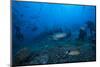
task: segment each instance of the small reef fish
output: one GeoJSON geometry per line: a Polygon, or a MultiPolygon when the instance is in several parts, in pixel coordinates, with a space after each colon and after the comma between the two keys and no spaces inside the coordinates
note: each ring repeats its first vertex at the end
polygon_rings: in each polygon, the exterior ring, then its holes
{"type": "Polygon", "coordinates": [[[85,30],[85,27],[81,27],[80,30],[85,30]]]}
{"type": "Polygon", "coordinates": [[[70,55],[72,56],[73,55],[79,55],[80,53],[80,51],[76,50],[72,51],[71,51],[67,54],[70,55]]]}
{"type": "Polygon", "coordinates": [[[57,40],[65,38],[67,35],[66,33],[57,33],[52,36],[54,40],[57,40]]]}

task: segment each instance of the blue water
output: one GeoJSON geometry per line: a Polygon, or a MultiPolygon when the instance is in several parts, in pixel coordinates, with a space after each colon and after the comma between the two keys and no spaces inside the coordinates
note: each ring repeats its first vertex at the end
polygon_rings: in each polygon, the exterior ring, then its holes
{"type": "MultiPolygon", "coordinates": [[[[41,51],[43,47],[44,46],[46,45],[41,44],[41,41],[45,40],[46,43],[49,44],[49,47],[54,46],[54,48],[57,44],[54,43],[50,40],[46,40],[51,37],[49,37],[53,32],[56,33],[55,30],[66,33],[67,32],[70,30],[72,34],[71,39],[71,41],[72,39],[71,44],[74,39],[74,43],[76,41],[75,38],[77,38],[79,34],[79,31],[81,27],[85,27],[86,26],[86,22],[89,21],[93,22],[95,25],[96,21],[96,7],[94,6],[79,5],[65,4],[55,4],[35,2],[19,2],[13,1],[12,4],[12,34],[13,32],[12,36],[13,36],[12,38],[13,42],[12,46],[13,44],[13,55],[17,55],[15,54],[21,49],[26,47],[32,49],[33,51],[35,50],[39,50],[41,51]]],[[[65,44],[65,41],[61,41],[64,42],[65,44]]]]}

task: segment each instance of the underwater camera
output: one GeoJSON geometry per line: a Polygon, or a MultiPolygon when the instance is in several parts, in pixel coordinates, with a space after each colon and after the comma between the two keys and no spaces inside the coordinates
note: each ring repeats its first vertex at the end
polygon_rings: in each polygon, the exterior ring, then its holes
{"type": "Polygon", "coordinates": [[[30,2],[18,1],[12,0],[11,12],[12,14],[12,23],[11,21],[12,27],[12,56],[11,63],[12,61],[12,66],[17,66],[36,65],[55,64],[66,63],[83,62],[96,61],[96,6],[92,5],[85,5],[67,4],[50,3],[44,2],[30,2]]]}

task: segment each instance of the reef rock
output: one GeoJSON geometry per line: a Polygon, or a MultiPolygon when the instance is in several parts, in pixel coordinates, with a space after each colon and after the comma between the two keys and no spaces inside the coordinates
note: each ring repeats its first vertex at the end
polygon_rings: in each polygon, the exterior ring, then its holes
{"type": "Polygon", "coordinates": [[[14,65],[21,65],[27,62],[25,61],[29,59],[28,58],[32,55],[32,52],[27,48],[23,48],[19,50],[16,54],[14,60],[14,65]]]}

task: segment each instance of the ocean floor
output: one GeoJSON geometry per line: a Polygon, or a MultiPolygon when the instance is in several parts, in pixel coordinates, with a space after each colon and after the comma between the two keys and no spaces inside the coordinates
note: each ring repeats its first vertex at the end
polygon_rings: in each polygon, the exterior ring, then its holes
{"type": "MultiPolygon", "coordinates": [[[[72,41],[64,39],[57,40],[53,40],[53,39],[49,37],[45,37],[45,38],[41,40],[38,42],[32,42],[34,43],[27,46],[24,46],[22,47],[18,50],[17,51],[14,57],[13,62],[14,65],[32,65],[47,64],[51,64],[64,63],[79,62],[94,61],[96,60],[96,45],[86,41],[80,41],[74,40],[72,41]]],[[[15,47],[14,49],[16,49],[15,47]]]]}

